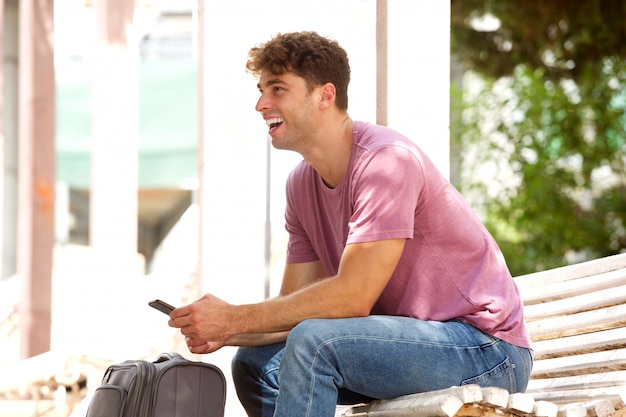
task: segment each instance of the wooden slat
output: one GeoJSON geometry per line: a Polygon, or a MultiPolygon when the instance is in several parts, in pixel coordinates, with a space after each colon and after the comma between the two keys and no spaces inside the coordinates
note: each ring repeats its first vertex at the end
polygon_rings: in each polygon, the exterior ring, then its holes
{"type": "Polygon", "coordinates": [[[547,401],[536,401],[533,408],[532,414],[536,417],[556,417],[558,413],[558,405],[554,403],[547,401]]]}
{"type": "Polygon", "coordinates": [[[368,407],[360,407],[354,410],[348,412],[347,416],[391,416],[395,417],[410,416],[437,417],[453,417],[464,404],[482,401],[482,389],[476,385],[466,385],[447,389],[408,395],[399,397],[389,400],[381,400],[373,401],[368,407]]]}
{"type": "Polygon", "coordinates": [[[619,403],[623,402],[623,396],[626,391],[626,387],[622,386],[612,386],[608,387],[604,387],[584,389],[574,390],[550,391],[542,391],[538,392],[532,391],[527,391],[527,395],[536,396],[536,400],[547,401],[560,405],[589,402],[590,401],[605,400],[611,403],[619,403]]]}
{"type": "Polygon", "coordinates": [[[543,320],[538,320],[527,323],[527,329],[533,341],[562,338],[561,337],[600,331],[624,326],[626,323],[626,304],[622,304],[596,310],[579,313],[561,317],[554,317],[543,320]]]}
{"type": "Polygon", "coordinates": [[[557,417],[558,413],[558,406],[555,404],[547,402],[535,402],[533,410],[529,413],[525,413],[521,411],[513,409],[492,407],[481,404],[466,404],[458,411],[455,417],[514,417],[527,416],[531,415],[537,417],[557,417]]]}
{"type": "Polygon", "coordinates": [[[593,275],[597,275],[616,270],[626,268],[626,253],[623,253],[575,264],[515,277],[515,281],[521,290],[536,287],[540,287],[573,279],[578,279],[593,275]]]}
{"type": "Polygon", "coordinates": [[[520,292],[524,305],[528,306],[580,295],[608,288],[613,288],[620,285],[626,285],[626,267],[615,270],[598,275],[587,276],[582,278],[574,279],[556,283],[547,284],[540,287],[524,288],[520,288],[520,292]]]}
{"type": "Polygon", "coordinates": [[[623,404],[616,404],[606,400],[593,400],[582,403],[566,404],[560,405],[558,411],[558,417],[586,417],[590,416],[597,417],[611,417],[615,415],[617,410],[623,407],[623,404]]]}
{"type": "Polygon", "coordinates": [[[495,387],[482,388],[483,398],[482,404],[484,404],[495,407],[501,409],[507,407],[509,400],[510,395],[508,391],[504,389],[495,387]]]}
{"type": "Polygon", "coordinates": [[[613,329],[606,330],[585,334],[566,337],[558,339],[537,341],[533,343],[534,356],[536,360],[553,357],[566,356],[566,355],[587,353],[620,347],[626,347],[626,327],[620,327],[613,329]]]}
{"type": "Polygon", "coordinates": [[[611,350],[570,356],[540,360],[534,362],[531,378],[538,379],[553,376],[557,376],[578,375],[586,373],[593,373],[620,370],[626,370],[626,348],[611,350]]]}
{"type": "Polygon", "coordinates": [[[505,409],[495,408],[496,407],[485,406],[481,404],[467,404],[462,407],[457,413],[454,417],[519,417],[520,414],[512,413],[505,409]]]}
{"type": "Polygon", "coordinates": [[[533,395],[537,399],[552,401],[557,401],[562,395],[562,393],[568,393],[568,397],[575,401],[580,401],[580,398],[586,399],[591,399],[595,396],[604,395],[613,395],[621,393],[626,393],[626,371],[616,371],[593,374],[587,374],[583,377],[579,376],[572,376],[542,379],[531,379],[528,385],[526,392],[533,395]],[[586,392],[593,392],[594,396],[583,394],[586,392]]]}
{"type": "Polygon", "coordinates": [[[586,374],[583,378],[579,376],[571,376],[543,379],[531,379],[528,385],[526,392],[531,393],[535,393],[539,391],[543,392],[571,390],[613,387],[621,387],[626,390],[626,371],[613,371],[594,374],[586,374]]]}
{"type": "Polygon", "coordinates": [[[535,403],[535,399],[531,396],[524,393],[514,393],[509,395],[509,401],[507,405],[507,408],[517,411],[523,414],[529,414],[533,411],[535,403]]]}
{"type": "Polygon", "coordinates": [[[626,284],[619,286],[572,297],[544,303],[525,306],[524,313],[526,321],[529,322],[539,319],[543,319],[555,316],[567,315],[626,303],[626,284]]]}

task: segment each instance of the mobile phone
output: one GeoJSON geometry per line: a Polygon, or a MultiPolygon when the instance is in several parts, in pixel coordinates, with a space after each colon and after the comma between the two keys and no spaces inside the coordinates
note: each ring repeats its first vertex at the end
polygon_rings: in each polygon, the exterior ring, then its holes
{"type": "Polygon", "coordinates": [[[167,315],[169,315],[175,308],[175,307],[161,300],[157,299],[156,300],[150,301],[148,304],[152,307],[162,312],[167,315]]]}

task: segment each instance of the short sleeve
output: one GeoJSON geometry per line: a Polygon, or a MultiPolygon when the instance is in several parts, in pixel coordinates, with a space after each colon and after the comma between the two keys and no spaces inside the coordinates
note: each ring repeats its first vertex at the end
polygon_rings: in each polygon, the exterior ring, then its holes
{"type": "MultiPolygon", "coordinates": [[[[311,241],[302,223],[296,208],[296,201],[297,197],[294,188],[297,181],[304,181],[301,170],[295,169],[289,176],[287,180],[286,189],[285,227],[289,236],[287,247],[286,263],[301,263],[315,261],[319,259],[315,251],[311,241]]],[[[305,213],[300,213],[300,215],[305,215],[305,213]]]]}
{"type": "Polygon", "coordinates": [[[389,145],[378,149],[362,161],[355,171],[352,190],[354,202],[354,208],[349,224],[349,232],[346,244],[397,238],[412,238],[414,233],[415,217],[423,187],[424,177],[420,162],[411,151],[402,146],[396,145],[389,145]]]}

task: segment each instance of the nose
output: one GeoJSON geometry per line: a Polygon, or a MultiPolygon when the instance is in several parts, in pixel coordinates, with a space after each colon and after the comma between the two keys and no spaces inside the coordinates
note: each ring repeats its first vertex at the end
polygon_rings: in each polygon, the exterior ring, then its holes
{"type": "Polygon", "coordinates": [[[255,107],[255,110],[262,113],[263,112],[269,108],[269,103],[268,101],[262,93],[260,97],[261,98],[259,98],[255,107]]]}

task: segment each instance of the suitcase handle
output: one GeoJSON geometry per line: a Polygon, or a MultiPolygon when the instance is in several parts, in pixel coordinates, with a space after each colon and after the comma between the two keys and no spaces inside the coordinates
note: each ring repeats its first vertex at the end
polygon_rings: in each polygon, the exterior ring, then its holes
{"type": "Polygon", "coordinates": [[[179,354],[175,352],[165,352],[160,354],[154,362],[155,363],[159,363],[171,360],[175,358],[181,358],[183,357],[179,354]]]}

